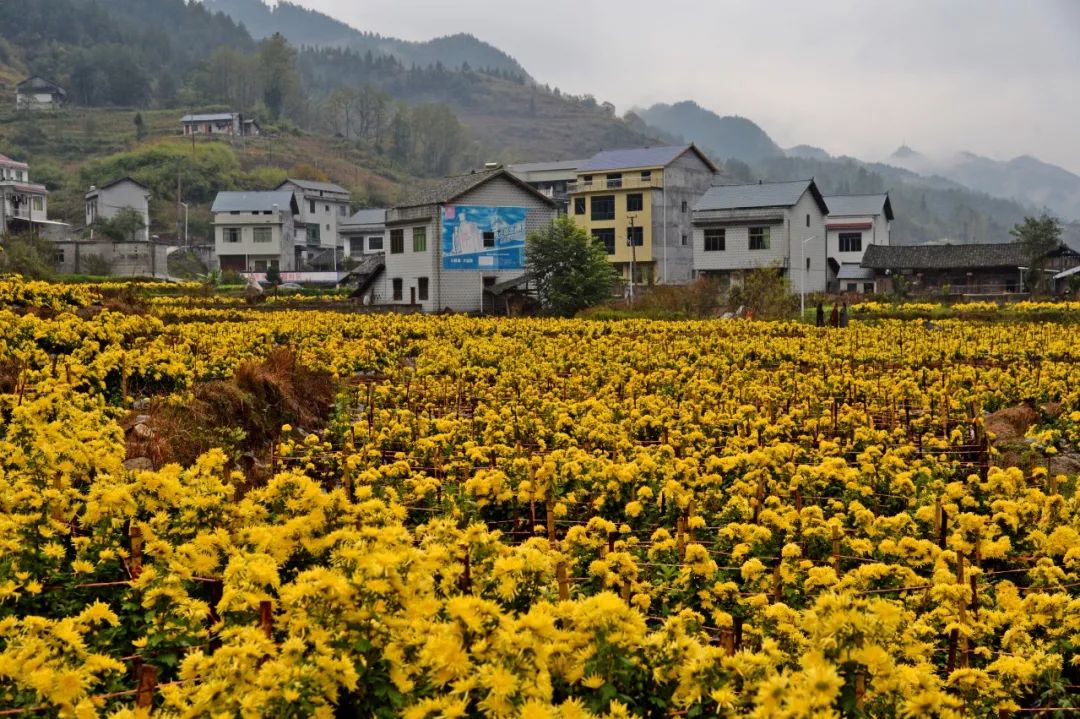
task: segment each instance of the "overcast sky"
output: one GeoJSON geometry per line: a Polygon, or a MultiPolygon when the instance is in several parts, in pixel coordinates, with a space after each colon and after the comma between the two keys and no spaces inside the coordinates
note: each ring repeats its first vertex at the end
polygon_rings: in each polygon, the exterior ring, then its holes
{"type": "Polygon", "coordinates": [[[804,143],[869,160],[883,159],[903,142],[928,155],[967,150],[1004,160],[1027,153],[1080,173],[1080,0],[743,0],[622,0],[548,0],[528,3],[510,0],[298,0],[300,4],[328,13],[360,29],[415,40],[468,31],[514,56],[538,81],[575,94],[589,93],[616,104],[620,113],[636,105],[692,99],[717,113],[741,115],[756,121],[783,147],[804,143]]]}

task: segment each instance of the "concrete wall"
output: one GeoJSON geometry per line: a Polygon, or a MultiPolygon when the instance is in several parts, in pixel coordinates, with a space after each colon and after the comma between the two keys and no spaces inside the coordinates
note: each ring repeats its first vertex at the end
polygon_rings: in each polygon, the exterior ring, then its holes
{"type": "Polygon", "coordinates": [[[269,257],[277,257],[279,261],[279,269],[283,271],[295,271],[294,231],[294,219],[291,213],[280,212],[268,215],[247,212],[239,214],[216,213],[214,223],[215,252],[219,259],[214,264],[215,269],[222,267],[220,257],[241,257],[265,259],[269,257]],[[254,227],[269,227],[271,231],[271,238],[269,242],[254,242],[254,227]],[[241,230],[241,241],[234,243],[224,241],[224,229],[236,227],[241,230]]]}
{"type": "Polygon", "coordinates": [[[319,226],[319,247],[329,248],[341,245],[339,225],[347,221],[349,217],[349,195],[332,194],[328,193],[320,195],[318,190],[306,190],[286,182],[286,187],[293,190],[297,197],[300,213],[298,220],[298,228],[306,234],[306,225],[313,224],[319,226]]]}
{"type": "Polygon", "coordinates": [[[663,170],[663,190],[653,192],[655,203],[652,216],[654,242],[653,253],[656,268],[655,277],[657,282],[665,284],[685,284],[693,278],[694,265],[692,207],[713,183],[714,173],[694,152],[686,152],[663,170]]]}
{"type": "MultiPolygon", "coordinates": [[[[373,287],[370,299],[370,304],[409,304],[415,291],[416,302],[427,312],[448,309],[458,312],[477,312],[481,310],[485,277],[497,282],[520,276],[524,271],[442,270],[441,227],[442,205],[389,211],[387,219],[387,228],[384,239],[386,270],[373,287]],[[427,234],[427,247],[425,252],[413,252],[412,229],[423,226],[427,234]],[[393,229],[404,229],[404,253],[391,254],[390,234],[393,229]],[[394,278],[402,279],[402,299],[396,302],[391,299],[394,278]],[[428,278],[429,295],[427,300],[421,300],[419,294],[419,279],[428,278]]],[[[524,207],[528,210],[525,230],[530,234],[548,226],[557,216],[557,208],[505,178],[496,178],[455,200],[453,204],[498,207],[524,207]]]]}
{"type": "Polygon", "coordinates": [[[65,274],[88,273],[87,259],[94,256],[99,257],[109,264],[111,275],[117,277],[167,277],[167,257],[172,246],[143,241],[129,242],[94,241],[61,241],[54,243],[54,265],[57,271],[65,274]]]}

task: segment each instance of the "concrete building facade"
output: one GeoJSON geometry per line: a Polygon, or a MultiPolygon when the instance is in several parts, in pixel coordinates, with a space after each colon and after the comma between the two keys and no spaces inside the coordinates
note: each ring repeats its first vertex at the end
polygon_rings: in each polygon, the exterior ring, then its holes
{"type": "Polygon", "coordinates": [[[386,209],[371,208],[359,210],[338,226],[338,231],[342,241],[343,250],[346,257],[356,259],[366,255],[384,253],[384,237],[386,225],[386,209]]]}
{"type": "Polygon", "coordinates": [[[264,272],[274,266],[281,271],[297,270],[299,249],[297,239],[299,208],[295,194],[289,190],[260,192],[219,192],[211,208],[213,219],[216,266],[221,269],[242,272],[264,272]]]}
{"type": "Polygon", "coordinates": [[[368,291],[366,299],[370,304],[414,306],[426,311],[478,312],[484,305],[485,289],[507,280],[519,278],[524,274],[524,241],[527,234],[547,227],[557,216],[556,203],[506,170],[499,168],[445,179],[417,192],[386,212],[386,230],[384,238],[385,271],[368,291]]]}
{"type": "Polygon", "coordinates": [[[691,245],[693,204],[714,182],[717,168],[704,152],[692,145],[638,148],[600,152],[577,167],[576,180],[568,187],[570,215],[577,225],[604,243],[609,258],[625,281],[631,281],[630,266],[634,263],[634,284],[664,283],[679,284],[692,280],[694,255],[691,245]]]}
{"type": "Polygon", "coordinates": [[[276,191],[290,191],[296,194],[300,212],[298,220],[303,240],[302,262],[332,270],[341,259],[342,243],[338,226],[348,220],[350,213],[350,193],[344,188],[333,183],[293,179],[288,179],[278,187],[276,191]]]}
{"type": "Polygon", "coordinates": [[[826,224],[830,290],[840,292],[873,293],[876,288],[874,271],[860,267],[868,245],[891,246],[891,226],[894,216],[889,195],[881,194],[825,196],[829,211],[826,224]]]}
{"type": "Polygon", "coordinates": [[[63,223],[52,222],[48,220],[48,191],[45,186],[29,181],[29,165],[0,154],[0,236],[10,233],[40,233],[56,227],[64,227],[63,223]]]}
{"type": "Polygon", "coordinates": [[[813,179],[794,182],[715,186],[709,189],[693,207],[693,247],[694,267],[697,275],[718,278],[724,286],[740,282],[744,272],[759,268],[774,267],[790,278],[793,291],[825,292],[828,279],[825,220],[828,208],[813,179]]]}

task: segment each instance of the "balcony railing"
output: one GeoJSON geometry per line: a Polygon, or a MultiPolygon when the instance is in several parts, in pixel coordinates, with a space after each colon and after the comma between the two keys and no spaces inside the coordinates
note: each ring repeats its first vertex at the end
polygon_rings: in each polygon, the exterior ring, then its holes
{"type": "Polygon", "coordinates": [[[662,176],[656,175],[646,178],[642,178],[636,174],[617,178],[595,177],[589,181],[577,181],[568,183],[567,192],[571,194],[582,192],[627,189],[659,189],[663,187],[662,176]]]}

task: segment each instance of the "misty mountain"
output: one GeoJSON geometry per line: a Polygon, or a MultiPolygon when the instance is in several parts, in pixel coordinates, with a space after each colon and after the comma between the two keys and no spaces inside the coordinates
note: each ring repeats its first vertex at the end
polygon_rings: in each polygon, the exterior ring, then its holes
{"type": "Polygon", "coordinates": [[[960,152],[950,157],[936,158],[924,155],[904,145],[891,155],[885,162],[926,175],[936,174],[966,186],[995,196],[1019,199],[1037,208],[1047,208],[1052,213],[1068,220],[1080,220],[1080,177],[1062,168],[1026,155],[1007,161],[1000,161],[967,152],[960,152]]]}
{"type": "Polygon", "coordinates": [[[766,158],[783,155],[783,151],[760,127],[750,120],[736,116],[720,116],[691,101],[683,101],[673,105],[656,104],[649,108],[634,111],[644,122],[667,133],[696,143],[716,159],[723,160],[732,158],[752,163],[766,158]]]}
{"type": "Polygon", "coordinates": [[[294,46],[348,48],[363,54],[394,57],[406,67],[415,66],[423,67],[441,65],[449,69],[458,69],[464,66],[498,72],[529,80],[529,75],[519,63],[503,51],[468,34],[458,34],[421,42],[412,42],[361,31],[329,16],[288,2],[279,2],[273,9],[261,0],[203,0],[203,4],[210,10],[222,12],[243,25],[256,40],[280,33],[294,46]]]}
{"type": "Polygon", "coordinates": [[[805,144],[801,144],[786,149],[783,153],[789,157],[798,157],[807,159],[824,160],[832,159],[832,157],[828,152],[821,148],[805,144]]]}

